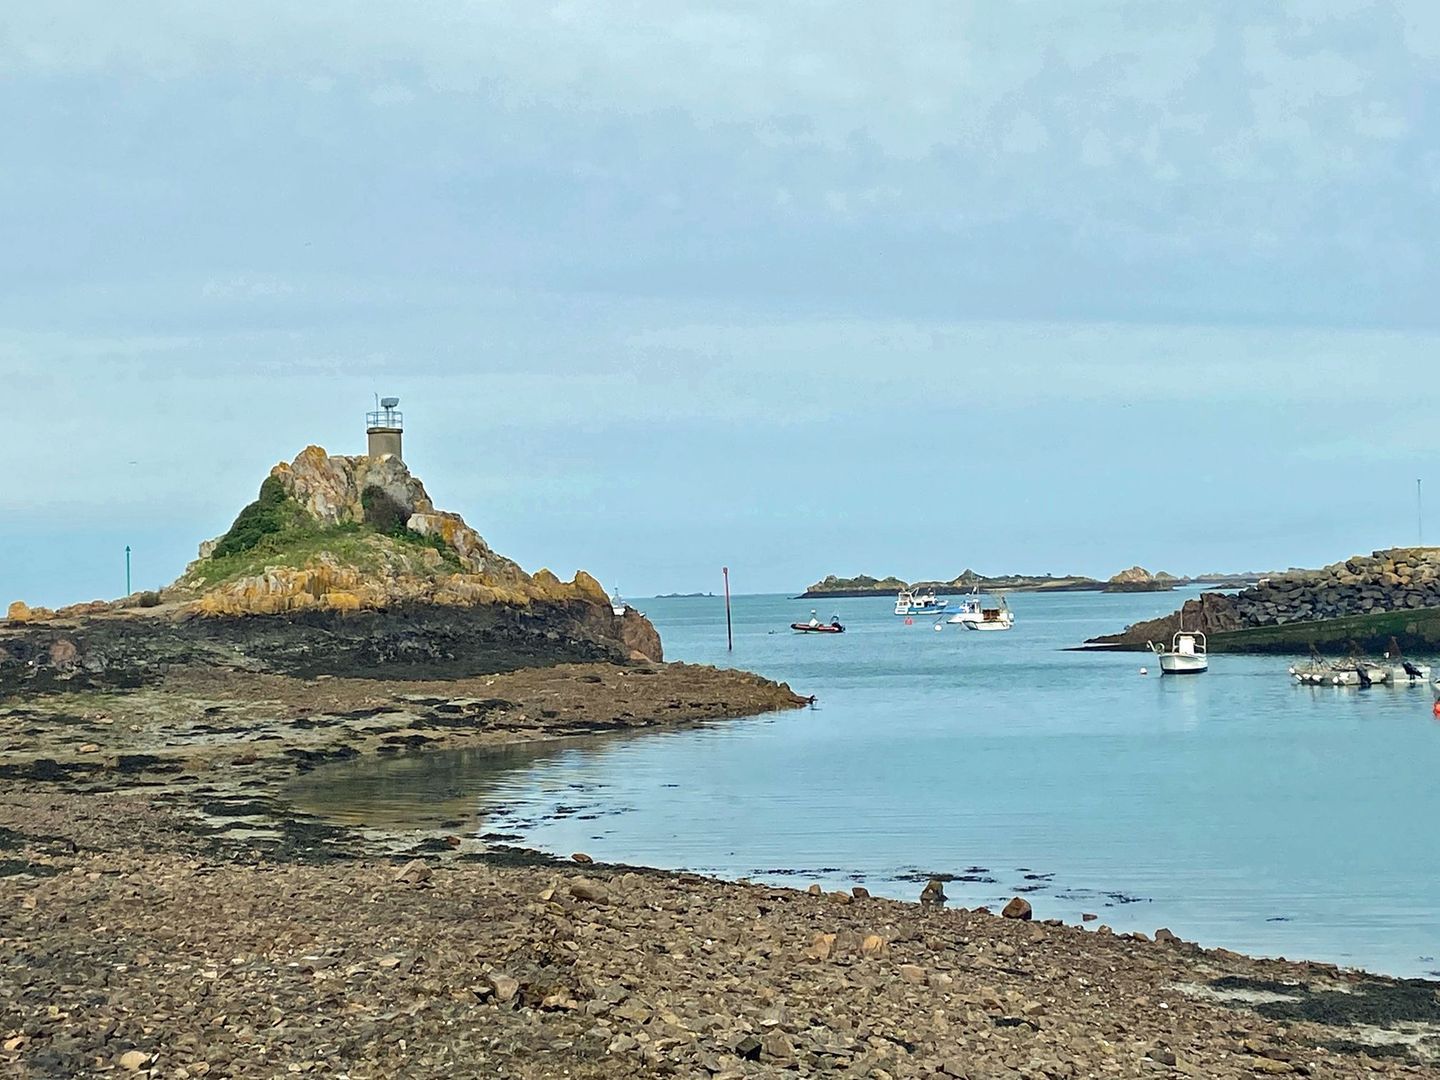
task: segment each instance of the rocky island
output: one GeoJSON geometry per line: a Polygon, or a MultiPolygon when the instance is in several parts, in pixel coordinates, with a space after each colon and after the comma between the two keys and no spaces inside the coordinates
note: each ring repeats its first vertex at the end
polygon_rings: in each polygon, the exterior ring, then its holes
{"type": "Polygon", "coordinates": [[[1132,625],[1121,632],[1090,639],[1088,646],[1143,650],[1149,641],[1167,641],[1180,626],[1205,632],[1212,652],[1303,653],[1312,648],[1334,654],[1357,652],[1379,655],[1394,642],[1407,652],[1428,655],[1440,650],[1440,548],[1395,548],[1347,559],[1316,570],[1295,569],[1270,575],[1235,593],[1203,593],[1169,616],[1132,625]]]}
{"type": "Polygon", "coordinates": [[[1121,572],[1105,581],[1086,576],[1024,575],[1018,574],[987,576],[968,569],[948,580],[921,580],[910,582],[891,576],[878,579],[867,575],[845,578],[830,575],[806,589],[797,599],[864,597],[897,593],[900,589],[932,589],[938,592],[999,591],[1040,593],[1047,592],[1140,592],[1165,591],[1194,584],[1206,584],[1221,587],[1238,587],[1254,582],[1256,574],[1217,574],[1191,578],[1177,577],[1164,572],[1153,574],[1138,566],[1121,572]]]}
{"type": "Polygon", "coordinates": [[[541,855],[486,838],[478,821],[458,818],[423,831],[355,829],[300,813],[285,794],[296,774],[342,758],[525,742],[721,719],[804,705],[790,687],[741,672],[663,662],[656,629],[634,610],[617,617],[594,578],[530,574],[491,549],[459,516],[438,511],[397,453],[335,457],[313,447],[272,471],[257,497],[168,589],[53,611],[13,603],[0,633],[0,1070],[15,1076],[275,1077],[711,1077],[797,1076],[1007,1078],[1439,1075],[1440,1011],[1432,984],[1383,979],[1326,965],[1258,960],[1185,942],[1162,928],[1151,937],[1043,921],[1018,897],[1000,913],[946,908],[942,874],[924,886],[920,905],[843,892],[804,891],[541,855]]]}

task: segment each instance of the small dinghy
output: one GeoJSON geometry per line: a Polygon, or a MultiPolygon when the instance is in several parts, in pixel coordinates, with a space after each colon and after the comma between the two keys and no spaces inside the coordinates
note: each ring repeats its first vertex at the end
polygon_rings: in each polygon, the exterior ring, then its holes
{"type": "Polygon", "coordinates": [[[846,630],[840,622],[837,614],[832,616],[831,622],[827,624],[820,622],[815,611],[812,608],[811,617],[808,623],[791,623],[791,630],[802,633],[822,633],[835,634],[842,633],[846,630]]]}

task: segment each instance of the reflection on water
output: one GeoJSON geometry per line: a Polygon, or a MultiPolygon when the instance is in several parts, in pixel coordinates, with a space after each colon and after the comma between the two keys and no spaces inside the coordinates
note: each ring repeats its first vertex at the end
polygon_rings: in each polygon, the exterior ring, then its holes
{"type": "MultiPolygon", "coordinates": [[[[1087,910],[1118,930],[1169,927],[1187,938],[1249,951],[1312,957],[1409,975],[1429,972],[1440,949],[1440,787],[1440,735],[1425,689],[1300,688],[1287,680],[1287,660],[1215,656],[1207,675],[1161,679],[1141,654],[1069,654],[1059,649],[1092,633],[1173,609],[1175,596],[1012,596],[1017,630],[992,636],[902,624],[881,600],[834,601],[848,632],[831,638],[775,633],[810,607],[780,598],[743,598],[737,603],[735,663],[820,695],[818,707],[687,731],[486,753],[469,752],[347,764],[316,771],[297,783],[297,795],[308,808],[355,823],[420,825],[465,819],[474,832],[506,835],[559,854],[582,849],[598,858],[837,888],[861,879],[876,893],[912,898],[932,870],[957,875],[946,891],[967,907],[1026,894],[1040,916],[1078,921],[1087,910]]],[[[646,601],[672,657],[725,664],[723,609],[713,600],[646,601]]]]}
{"type": "Polygon", "coordinates": [[[568,754],[584,753],[595,740],[586,739],[559,743],[541,743],[408,755],[366,757],[328,766],[316,773],[304,774],[293,781],[286,793],[299,809],[345,825],[380,828],[434,828],[451,821],[478,822],[486,812],[498,810],[508,791],[506,782],[533,769],[544,773],[544,766],[568,754]]]}

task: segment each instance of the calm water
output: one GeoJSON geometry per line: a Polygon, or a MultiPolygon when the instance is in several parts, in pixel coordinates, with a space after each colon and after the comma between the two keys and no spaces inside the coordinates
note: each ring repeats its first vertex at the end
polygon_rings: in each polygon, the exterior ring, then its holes
{"type": "Polygon", "coordinates": [[[1321,959],[1409,976],[1440,970],[1440,733],[1426,689],[1317,689],[1292,686],[1279,659],[1215,657],[1209,674],[1185,679],[1138,676],[1145,655],[1063,653],[1063,645],[1175,608],[1177,595],[1014,595],[1015,631],[981,635],[922,619],[907,627],[882,599],[831,601],[819,614],[839,613],[848,633],[814,638],[782,629],[809,616],[810,603],[775,597],[737,598],[735,652],[725,653],[723,601],[703,598],[641,601],[660,630],[668,657],[755,669],[820,699],[814,708],[678,732],[593,741],[559,751],[445,755],[335,767],[307,777],[301,801],[350,821],[427,823],[453,816],[548,851],[796,884],[841,887],[862,880],[873,892],[913,899],[929,871],[963,875],[946,890],[960,904],[998,903],[1023,890],[1040,916],[1077,921],[1087,910],[1118,930],[1170,928],[1185,938],[1252,952],[1321,959]]]}

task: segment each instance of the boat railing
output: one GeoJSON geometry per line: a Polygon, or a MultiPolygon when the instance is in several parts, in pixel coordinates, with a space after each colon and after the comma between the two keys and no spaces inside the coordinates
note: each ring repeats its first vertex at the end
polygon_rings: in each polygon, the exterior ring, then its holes
{"type": "Polygon", "coordinates": [[[1171,651],[1189,655],[1204,655],[1208,652],[1205,634],[1199,631],[1186,631],[1182,630],[1176,632],[1172,641],[1171,651]]]}

